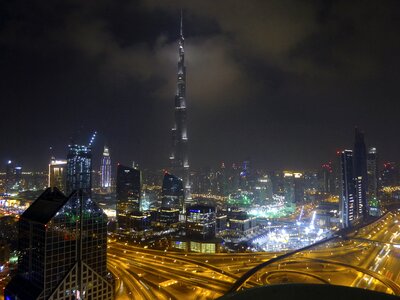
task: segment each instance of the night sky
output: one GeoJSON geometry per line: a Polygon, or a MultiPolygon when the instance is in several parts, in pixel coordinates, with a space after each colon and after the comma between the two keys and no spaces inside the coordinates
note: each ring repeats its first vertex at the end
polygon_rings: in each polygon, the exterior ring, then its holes
{"type": "Polygon", "coordinates": [[[170,132],[173,122],[174,95],[176,90],[177,48],[180,8],[184,8],[184,31],[186,44],[188,127],[191,167],[198,168],[251,159],[258,168],[314,168],[333,158],[337,149],[353,148],[354,125],[365,130],[367,145],[377,147],[382,160],[399,161],[400,139],[400,1],[300,1],[296,0],[224,1],[169,1],[61,0],[53,1],[31,0],[0,1],[0,61],[1,133],[0,158],[2,167],[8,159],[16,160],[26,169],[45,170],[51,154],[64,159],[71,136],[78,142],[87,143],[93,130],[99,131],[94,147],[96,169],[105,142],[109,145],[113,161],[130,165],[134,159],[144,168],[161,168],[167,166],[171,141],[170,132]]]}

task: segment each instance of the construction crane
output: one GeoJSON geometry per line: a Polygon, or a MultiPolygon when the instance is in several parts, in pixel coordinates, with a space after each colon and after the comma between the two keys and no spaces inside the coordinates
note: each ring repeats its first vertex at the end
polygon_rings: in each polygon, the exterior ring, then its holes
{"type": "Polygon", "coordinates": [[[97,131],[94,131],[93,135],[91,137],[89,142],[88,147],[91,147],[96,137],[97,133],[97,131]]]}

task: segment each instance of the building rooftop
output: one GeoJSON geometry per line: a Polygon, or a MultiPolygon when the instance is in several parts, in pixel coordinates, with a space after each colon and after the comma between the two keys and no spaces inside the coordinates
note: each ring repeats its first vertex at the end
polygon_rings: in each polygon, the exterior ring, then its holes
{"type": "Polygon", "coordinates": [[[47,224],[66,202],[68,199],[61,191],[56,188],[47,188],[29,207],[21,216],[21,219],[25,219],[43,224],[47,224]]]}

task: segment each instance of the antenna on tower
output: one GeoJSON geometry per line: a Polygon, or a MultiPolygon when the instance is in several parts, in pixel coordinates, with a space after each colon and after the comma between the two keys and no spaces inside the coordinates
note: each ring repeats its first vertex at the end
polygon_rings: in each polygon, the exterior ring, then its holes
{"type": "Polygon", "coordinates": [[[183,37],[183,9],[180,10],[181,15],[180,22],[180,36],[183,37]]]}
{"type": "Polygon", "coordinates": [[[91,147],[96,137],[97,133],[97,131],[95,131],[92,136],[89,142],[88,147],[91,147]]]}

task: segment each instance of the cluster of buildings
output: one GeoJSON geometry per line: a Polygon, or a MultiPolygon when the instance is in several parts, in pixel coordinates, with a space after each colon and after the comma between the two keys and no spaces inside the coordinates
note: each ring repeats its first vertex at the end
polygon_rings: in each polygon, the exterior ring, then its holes
{"type": "MultiPolygon", "coordinates": [[[[183,29],[181,24],[178,51],[177,91],[175,96],[174,119],[169,169],[163,173],[161,187],[152,179],[144,184],[142,170],[134,163],[130,166],[118,164],[114,170],[109,148],[105,145],[99,170],[94,172],[92,166],[92,149],[93,137],[88,145],[69,144],[66,159],[51,158],[47,173],[22,173],[22,167],[10,161],[6,164],[6,172],[0,174],[0,187],[4,196],[25,190],[39,190],[48,187],[19,218],[18,250],[20,254],[17,273],[5,290],[6,299],[111,299],[113,295],[112,281],[108,276],[106,267],[107,225],[109,218],[94,200],[93,191],[110,197],[115,208],[115,232],[128,238],[141,236],[141,240],[152,239],[156,236],[169,236],[171,248],[179,250],[207,253],[219,252],[223,243],[233,245],[251,240],[262,249],[275,246],[269,242],[272,237],[280,243],[277,231],[286,233],[284,228],[291,228],[290,234],[294,236],[300,228],[311,231],[316,235],[315,227],[350,227],[372,215],[380,215],[380,200],[384,193],[400,192],[398,171],[394,163],[385,163],[383,171],[379,170],[376,148],[366,148],[363,133],[356,128],[354,149],[338,151],[336,161],[323,164],[319,172],[287,171],[264,172],[255,168],[248,160],[228,167],[223,162],[217,170],[194,171],[189,168],[187,119],[186,112],[186,72],[183,29]],[[305,217],[309,225],[301,225],[304,207],[314,208],[313,213],[305,217]]],[[[0,260],[10,252],[6,245],[0,244],[0,260]]],[[[301,239],[296,235],[296,245],[300,245],[301,239]]]]}
{"type": "Polygon", "coordinates": [[[5,290],[5,299],[79,299],[83,298],[94,299],[113,299],[113,289],[112,281],[107,272],[107,229],[108,217],[91,196],[91,160],[91,146],[72,144],[68,147],[67,162],[52,160],[50,165],[49,182],[49,187],[20,215],[18,223],[18,249],[19,255],[17,273],[8,284],[5,290]]]}

